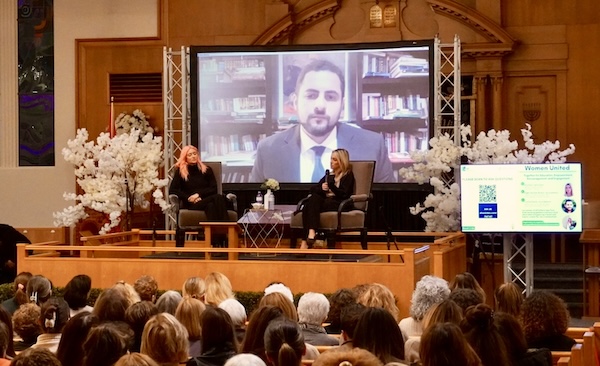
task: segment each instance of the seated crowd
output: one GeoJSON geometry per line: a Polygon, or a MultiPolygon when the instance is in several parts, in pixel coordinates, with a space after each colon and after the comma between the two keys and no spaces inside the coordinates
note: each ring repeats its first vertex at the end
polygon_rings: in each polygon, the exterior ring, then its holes
{"type": "Polygon", "coordinates": [[[339,289],[328,297],[315,291],[303,294],[295,305],[291,288],[276,282],[268,285],[257,307],[249,315],[238,300],[228,278],[223,273],[210,273],[206,278],[192,277],[183,282],[182,291],[168,290],[158,297],[158,284],[152,276],[142,276],[133,285],[120,281],[100,294],[93,307],[87,305],[92,280],[86,275],[77,275],[66,285],[62,297],[55,296],[51,281],[43,276],[20,273],[14,281],[15,295],[0,306],[0,365],[126,366],[143,365],[238,366],[295,366],[312,363],[316,366],[395,366],[408,365],[441,366],[449,365],[498,366],[552,365],[551,350],[569,350],[576,341],[565,335],[570,316],[563,300],[548,292],[536,291],[526,298],[514,283],[502,284],[494,294],[495,310],[485,303],[485,293],[470,273],[459,274],[451,283],[429,274],[419,280],[412,295],[409,317],[400,319],[396,299],[385,285],[374,283],[339,289]]]}

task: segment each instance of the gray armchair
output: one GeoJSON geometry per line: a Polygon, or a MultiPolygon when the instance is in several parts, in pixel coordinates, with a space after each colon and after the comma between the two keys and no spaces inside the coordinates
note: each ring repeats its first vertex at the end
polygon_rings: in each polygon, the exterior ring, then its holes
{"type": "MultiPolygon", "coordinates": [[[[364,224],[369,202],[372,197],[371,193],[374,175],[375,165],[375,161],[352,161],[352,169],[355,179],[355,192],[351,197],[340,204],[338,211],[322,212],[320,215],[320,224],[317,232],[325,233],[327,240],[327,246],[331,249],[335,248],[336,237],[339,232],[359,231],[361,236],[361,245],[363,249],[367,249],[367,228],[364,224]],[[350,203],[354,203],[354,209],[348,211],[344,211],[344,207],[350,203]]],[[[306,197],[299,202],[295,213],[292,217],[290,226],[291,230],[290,247],[295,248],[299,233],[303,232],[302,210],[304,203],[308,197],[306,197]]]]}
{"type": "MultiPolygon", "coordinates": [[[[170,193],[169,198],[175,216],[177,221],[176,234],[176,247],[184,247],[185,236],[186,232],[193,231],[203,231],[202,226],[198,223],[208,221],[205,211],[199,210],[192,210],[181,208],[182,204],[177,195],[171,194],[170,193]]],[[[222,194],[222,167],[221,162],[203,162],[213,170],[217,183],[217,189],[219,194],[222,194]]],[[[232,193],[228,193],[226,197],[233,207],[233,210],[228,210],[229,221],[238,221],[237,206],[237,196],[232,193]]]]}

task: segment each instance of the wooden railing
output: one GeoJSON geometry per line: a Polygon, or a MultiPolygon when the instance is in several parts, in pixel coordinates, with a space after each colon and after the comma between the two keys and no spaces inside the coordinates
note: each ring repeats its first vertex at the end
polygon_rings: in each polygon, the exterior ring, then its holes
{"type": "Polygon", "coordinates": [[[600,366],[600,322],[596,322],[592,327],[588,328],[575,327],[569,328],[565,334],[575,339],[577,343],[571,348],[571,351],[552,351],[553,365],[564,366],[600,366]]]}

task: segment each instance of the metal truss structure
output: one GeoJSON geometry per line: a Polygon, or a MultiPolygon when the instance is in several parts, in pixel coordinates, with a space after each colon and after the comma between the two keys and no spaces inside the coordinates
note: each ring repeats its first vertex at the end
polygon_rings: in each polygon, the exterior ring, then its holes
{"type": "Polygon", "coordinates": [[[435,94],[434,113],[434,136],[440,136],[446,134],[453,138],[455,145],[460,144],[460,135],[459,130],[461,123],[461,92],[462,88],[461,79],[461,45],[459,37],[455,36],[453,44],[442,44],[438,38],[435,39],[434,56],[434,68],[435,72],[434,83],[435,94]]]}

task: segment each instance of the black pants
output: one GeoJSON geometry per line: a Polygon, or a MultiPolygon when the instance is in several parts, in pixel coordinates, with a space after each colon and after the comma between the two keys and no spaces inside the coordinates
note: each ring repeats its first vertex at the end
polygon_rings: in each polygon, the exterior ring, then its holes
{"type": "Polygon", "coordinates": [[[327,197],[316,194],[312,194],[306,201],[302,210],[303,227],[305,232],[304,237],[306,238],[309,229],[318,229],[320,222],[320,212],[337,211],[341,202],[341,201],[331,197],[327,197]]]}
{"type": "Polygon", "coordinates": [[[219,194],[215,194],[202,199],[198,202],[193,204],[189,204],[187,208],[191,210],[201,210],[205,211],[208,221],[229,221],[227,210],[228,209],[227,204],[228,200],[223,195],[219,194]]]}

